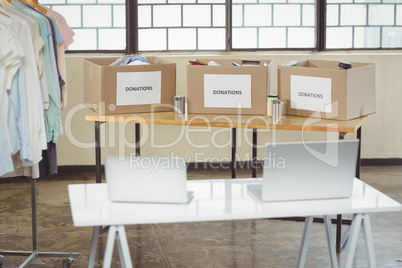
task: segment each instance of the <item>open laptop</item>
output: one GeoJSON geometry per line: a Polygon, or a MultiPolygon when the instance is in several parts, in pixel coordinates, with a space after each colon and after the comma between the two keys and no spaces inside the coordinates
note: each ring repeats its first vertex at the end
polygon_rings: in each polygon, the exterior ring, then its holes
{"type": "Polygon", "coordinates": [[[359,144],[359,140],[334,140],[332,141],[304,142],[287,142],[271,144],[266,144],[263,171],[263,180],[262,184],[249,185],[247,186],[250,193],[262,201],[280,201],[321,199],[336,198],[346,198],[351,196],[353,188],[353,181],[355,176],[359,144]]]}
{"type": "Polygon", "coordinates": [[[108,156],[105,160],[105,176],[108,189],[109,200],[116,202],[136,202],[159,203],[186,203],[190,202],[193,196],[193,192],[187,190],[186,184],[187,180],[186,164],[183,158],[177,157],[126,157],[122,160],[117,156],[108,156]]]}

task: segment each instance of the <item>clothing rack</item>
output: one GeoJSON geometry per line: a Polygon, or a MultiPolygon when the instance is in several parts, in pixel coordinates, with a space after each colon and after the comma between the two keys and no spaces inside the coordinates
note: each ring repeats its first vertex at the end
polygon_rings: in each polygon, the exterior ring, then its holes
{"type": "MultiPolygon", "coordinates": [[[[7,64],[11,65],[14,61],[19,63],[14,72],[7,73],[12,84],[0,87],[1,91],[6,91],[15,101],[9,101],[9,106],[5,108],[0,105],[0,112],[4,109],[7,113],[1,113],[3,127],[7,132],[8,120],[12,122],[23,115],[20,126],[12,125],[11,132],[6,134],[11,137],[16,136],[20,139],[12,143],[10,138],[1,133],[0,137],[6,136],[2,141],[2,148],[10,147],[10,156],[14,156],[24,148],[23,157],[15,159],[22,163],[17,165],[11,157],[6,156],[7,165],[1,172],[1,176],[16,177],[22,174],[31,180],[32,230],[32,251],[12,251],[0,250],[0,268],[5,262],[5,256],[27,256],[27,259],[18,267],[27,267],[36,257],[65,257],[62,263],[62,267],[68,267],[80,253],[46,252],[40,252],[38,248],[36,179],[52,175],[57,173],[57,162],[56,145],[58,136],[62,134],[61,121],[61,111],[66,105],[67,88],[66,84],[65,51],[73,41],[74,33],[63,16],[55,11],[39,4],[37,0],[18,1],[0,0],[7,4],[1,5],[2,33],[8,37],[3,42],[9,42],[13,44],[19,44],[19,49],[7,51],[7,64]],[[7,117],[9,110],[13,111],[11,120],[7,117]],[[21,112],[19,107],[29,107],[21,112]],[[15,167],[22,167],[21,173],[15,167]],[[13,133],[19,133],[22,138],[13,133]],[[21,164],[26,161],[26,165],[21,164]]],[[[7,154],[6,150],[1,150],[7,154]]]]}
{"type": "Polygon", "coordinates": [[[69,268],[74,259],[75,258],[79,257],[79,253],[70,252],[66,253],[62,252],[40,252],[38,249],[37,218],[37,210],[36,195],[37,191],[36,184],[36,179],[31,179],[31,195],[32,217],[32,235],[33,251],[16,251],[0,250],[0,268],[5,260],[5,255],[16,256],[29,256],[18,268],[26,267],[37,257],[65,257],[66,259],[62,261],[62,268],[69,268]]]}

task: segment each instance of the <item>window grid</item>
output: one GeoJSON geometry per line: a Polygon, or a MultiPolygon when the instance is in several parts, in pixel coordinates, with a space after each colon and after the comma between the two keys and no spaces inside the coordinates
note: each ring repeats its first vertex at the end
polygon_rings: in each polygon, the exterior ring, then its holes
{"type": "MultiPolygon", "coordinates": [[[[255,46],[245,48],[240,45],[238,47],[232,40],[232,46],[233,50],[242,49],[255,49],[257,50],[262,49],[315,49],[317,45],[316,39],[317,35],[316,30],[316,19],[315,17],[313,25],[305,26],[303,22],[304,20],[304,14],[309,6],[316,14],[316,4],[305,0],[306,3],[290,3],[289,1],[285,3],[281,3],[276,3],[261,2],[257,3],[232,3],[232,8],[236,9],[240,8],[241,12],[241,26],[234,22],[232,26],[232,31],[238,29],[256,29],[256,39],[255,46]],[[257,8],[262,5],[269,11],[269,23],[265,25],[256,25],[250,26],[246,24],[247,18],[246,9],[252,7],[257,8]],[[281,30],[285,33],[281,41],[282,45],[278,45],[274,46],[269,44],[265,45],[262,44],[262,40],[261,29],[271,29],[281,30]],[[313,34],[309,38],[310,45],[304,46],[297,46],[297,44],[291,44],[289,36],[294,32],[290,29],[302,29],[312,29],[313,34]],[[274,20],[278,17],[285,16],[285,14],[280,9],[289,7],[290,6],[298,10],[295,15],[299,18],[296,19],[288,18],[287,21],[294,21],[287,26],[286,23],[278,23],[274,20]]],[[[233,15],[233,21],[236,21],[238,13],[234,10],[233,15]]],[[[232,37],[236,38],[233,34],[232,32],[232,37]]],[[[278,36],[274,37],[278,39],[278,36]]]]}
{"type": "Polygon", "coordinates": [[[398,5],[397,1],[386,1],[382,0],[381,2],[371,3],[366,3],[362,1],[351,3],[343,3],[340,1],[328,1],[328,9],[332,12],[337,11],[337,23],[328,24],[326,28],[327,33],[326,48],[327,50],[336,49],[397,49],[402,47],[402,25],[398,25],[398,6],[401,6],[402,0],[398,5]],[[360,14],[364,14],[363,18],[364,22],[358,24],[348,23],[345,18],[350,17],[350,14],[346,14],[355,7],[359,7],[365,11],[360,14]],[[343,32],[346,36],[347,35],[348,28],[351,28],[349,35],[350,43],[348,46],[346,40],[331,38],[331,33],[339,32],[338,33],[341,37],[343,32]],[[373,21],[380,19],[385,20],[391,16],[393,20],[388,23],[376,23],[373,21]],[[385,11],[381,14],[375,14],[376,9],[378,11],[385,11]],[[392,11],[388,14],[385,14],[387,10],[392,11]],[[397,37],[392,40],[390,40],[392,36],[397,37]],[[372,15],[369,11],[375,12],[372,15]],[[388,33],[384,30],[389,30],[389,33],[388,33]],[[375,43],[377,39],[379,43],[375,43]],[[399,35],[397,32],[399,29],[399,35]]]}
{"type": "Polygon", "coordinates": [[[188,1],[166,0],[154,1],[140,0],[136,1],[128,0],[41,0],[42,4],[59,12],[66,18],[69,24],[76,34],[74,43],[69,47],[70,51],[98,52],[103,51],[125,51],[131,53],[150,51],[213,51],[262,50],[266,49],[275,50],[295,50],[306,49],[310,50],[375,49],[402,49],[402,0],[380,0],[376,1],[360,0],[343,1],[339,0],[327,0],[324,5],[321,1],[303,0],[258,0],[250,1],[232,0],[232,6],[227,6],[226,0],[208,1],[198,0],[188,1]],[[158,6],[180,6],[180,24],[172,26],[154,26],[155,14],[153,9],[158,6]],[[166,39],[163,44],[163,49],[142,49],[141,44],[141,30],[165,29],[166,39]],[[209,21],[207,25],[186,25],[184,16],[186,7],[193,7],[209,6],[209,21]],[[245,13],[246,7],[261,5],[270,7],[269,20],[266,25],[247,25],[247,19],[245,13]],[[299,10],[297,25],[275,25],[275,7],[292,7],[299,10]],[[138,18],[128,18],[129,23],[124,26],[126,14],[137,14],[138,7],[149,6],[151,10],[151,25],[139,27],[137,23],[132,22],[138,18]],[[252,31],[252,45],[236,45],[236,30],[252,31]],[[354,8],[363,9],[364,24],[360,19],[358,24],[348,23],[346,18],[358,19],[342,14],[354,8]],[[292,33],[298,32],[298,28],[309,32],[309,42],[302,47],[295,37],[291,37],[292,33]],[[103,10],[97,25],[85,15],[86,10],[98,8],[103,10]],[[204,39],[208,37],[208,32],[218,41],[211,47],[207,46],[204,39]],[[241,7],[241,22],[239,26],[234,23],[236,19],[234,9],[241,7]],[[171,41],[180,37],[192,38],[187,43],[179,44],[171,41]],[[217,24],[213,21],[219,16],[214,16],[215,11],[227,17],[217,24]],[[105,36],[106,31],[114,36],[115,40],[107,40],[105,36]],[[328,18],[336,15],[336,23],[328,24],[328,18]],[[311,18],[312,10],[320,17],[315,19],[311,18]],[[269,38],[270,34],[275,34],[275,38],[269,38]],[[281,39],[275,43],[269,40],[281,39]],[[324,14],[324,19],[319,18],[324,14]],[[180,33],[181,28],[184,32],[180,33]]]}
{"type": "MultiPolygon", "coordinates": [[[[226,16],[225,10],[227,4],[223,3],[210,3],[159,3],[151,4],[145,3],[143,4],[139,3],[137,8],[145,7],[149,7],[149,18],[147,18],[150,22],[150,26],[141,26],[139,21],[138,51],[159,51],[163,52],[170,51],[194,51],[211,50],[222,51],[226,50],[226,25],[216,26],[214,24],[215,7],[223,7],[223,15],[226,16]],[[223,39],[220,43],[220,46],[217,46],[213,49],[206,49],[200,46],[200,42],[203,40],[200,37],[202,31],[207,29],[214,30],[220,29],[224,32],[223,39]],[[165,30],[165,38],[161,37],[159,38],[165,42],[159,49],[143,49],[141,48],[147,45],[142,44],[143,40],[140,35],[150,32],[154,29],[165,30]],[[170,11],[172,11],[174,7],[179,7],[180,11],[180,23],[176,22],[170,22],[177,25],[169,25],[169,22],[165,25],[156,24],[155,21],[157,18],[156,10],[165,8],[166,11],[171,7],[170,11]],[[209,16],[208,25],[200,25],[206,23],[196,21],[190,25],[186,20],[191,7],[203,8],[205,15],[209,16]],[[178,37],[174,38],[173,32],[179,33],[182,29],[184,34],[187,31],[193,30],[195,34],[191,38],[187,35],[182,36],[183,40],[192,39],[187,41],[190,43],[187,47],[180,47],[180,43],[178,37]]],[[[148,42],[156,41],[157,38],[149,40],[148,42]]]]}
{"type": "Polygon", "coordinates": [[[114,51],[118,51],[125,50],[126,46],[125,33],[119,35],[119,41],[123,40],[125,42],[119,47],[112,47],[117,43],[113,43],[107,38],[101,39],[102,31],[107,30],[118,30],[125,31],[126,27],[114,25],[115,17],[121,16],[123,14],[114,14],[117,7],[122,7],[125,17],[125,2],[109,1],[111,3],[102,3],[98,0],[90,1],[74,1],[64,0],[60,1],[48,0],[42,0],[41,4],[53,9],[63,15],[76,35],[74,39],[74,43],[67,49],[70,51],[78,50],[79,51],[99,51],[103,50],[114,51]],[[110,9],[106,14],[101,14],[107,16],[99,16],[103,18],[98,25],[85,25],[85,18],[86,10],[87,8],[89,13],[91,8],[100,8],[98,7],[110,9]],[[94,42],[85,38],[90,38],[92,32],[94,35],[94,42]],[[108,26],[99,25],[103,23],[108,23],[108,26]]]}

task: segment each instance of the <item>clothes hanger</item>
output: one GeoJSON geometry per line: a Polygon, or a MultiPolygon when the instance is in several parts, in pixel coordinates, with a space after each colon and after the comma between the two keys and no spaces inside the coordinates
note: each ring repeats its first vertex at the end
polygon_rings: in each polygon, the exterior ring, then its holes
{"type": "MultiPolygon", "coordinates": [[[[11,17],[9,15],[5,13],[0,10],[0,14],[5,16],[9,18],[11,17]]],[[[2,7],[2,1],[0,0],[0,7],[2,7]]]]}
{"type": "MultiPolygon", "coordinates": [[[[5,12],[0,11],[0,14],[5,16],[9,18],[11,17],[9,15],[4,13],[5,12]]],[[[0,2],[0,8],[2,6],[0,2]]]]}
{"type": "Polygon", "coordinates": [[[27,2],[36,8],[37,9],[44,14],[48,13],[47,12],[47,10],[40,5],[38,1],[39,0],[22,0],[27,2]]]}

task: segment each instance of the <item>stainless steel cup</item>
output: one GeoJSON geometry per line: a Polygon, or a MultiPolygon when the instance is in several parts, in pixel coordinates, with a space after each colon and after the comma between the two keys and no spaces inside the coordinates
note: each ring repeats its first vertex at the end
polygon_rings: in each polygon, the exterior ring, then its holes
{"type": "Polygon", "coordinates": [[[174,99],[174,112],[177,114],[185,114],[185,97],[183,96],[175,96],[174,99]]]}
{"type": "Polygon", "coordinates": [[[283,101],[281,100],[272,100],[272,119],[277,120],[281,119],[283,116],[283,101]]]}

